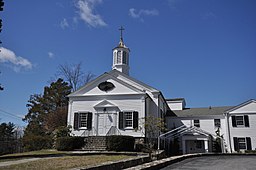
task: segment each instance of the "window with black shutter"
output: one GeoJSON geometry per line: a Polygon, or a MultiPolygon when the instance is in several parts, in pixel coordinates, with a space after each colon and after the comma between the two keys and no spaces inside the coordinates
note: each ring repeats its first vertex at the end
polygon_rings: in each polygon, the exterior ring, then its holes
{"type": "Polygon", "coordinates": [[[233,127],[237,127],[236,122],[236,116],[231,116],[232,120],[232,125],[233,127]]]}
{"type": "Polygon", "coordinates": [[[124,112],[119,112],[119,129],[129,128],[134,129],[138,128],[138,112],[136,111],[122,111],[124,112]]]}
{"type": "Polygon", "coordinates": [[[77,113],[74,113],[74,125],[73,126],[74,130],[80,129],[79,128],[79,113],[75,112],[77,113]]]}
{"type": "Polygon", "coordinates": [[[244,150],[252,150],[251,142],[251,138],[249,137],[233,137],[234,143],[234,147],[235,151],[244,150]]]}
{"type": "Polygon", "coordinates": [[[78,112],[74,113],[74,129],[77,130],[80,128],[84,128],[91,129],[92,127],[92,113],[90,112],[78,112]]]}
{"type": "Polygon", "coordinates": [[[238,144],[238,140],[237,137],[233,137],[234,145],[234,150],[237,151],[239,150],[238,144]]]}
{"type": "Polygon", "coordinates": [[[123,112],[119,112],[119,129],[123,129],[124,127],[124,116],[123,112]]]}
{"type": "Polygon", "coordinates": [[[87,114],[87,128],[88,130],[92,129],[92,113],[90,112],[88,113],[87,114]]]}
{"type": "Polygon", "coordinates": [[[247,115],[241,115],[237,116],[231,116],[232,120],[232,126],[235,127],[249,127],[249,116],[247,115]]]}
{"type": "Polygon", "coordinates": [[[245,127],[249,127],[249,119],[248,115],[244,115],[244,121],[245,127]]]}
{"type": "Polygon", "coordinates": [[[246,140],[247,150],[252,150],[251,142],[251,138],[250,137],[246,137],[246,140]]]}
{"type": "Polygon", "coordinates": [[[136,129],[138,128],[138,112],[134,111],[133,114],[133,128],[136,129]]]}

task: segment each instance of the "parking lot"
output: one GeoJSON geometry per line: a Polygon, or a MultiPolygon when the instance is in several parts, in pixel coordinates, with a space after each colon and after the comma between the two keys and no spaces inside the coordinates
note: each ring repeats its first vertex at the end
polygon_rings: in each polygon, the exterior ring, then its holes
{"type": "Polygon", "coordinates": [[[189,158],[179,162],[175,163],[164,168],[162,170],[212,170],[255,170],[256,168],[256,156],[244,155],[243,156],[237,155],[232,155],[230,156],[205,156],[201,157],[189,158]]]}

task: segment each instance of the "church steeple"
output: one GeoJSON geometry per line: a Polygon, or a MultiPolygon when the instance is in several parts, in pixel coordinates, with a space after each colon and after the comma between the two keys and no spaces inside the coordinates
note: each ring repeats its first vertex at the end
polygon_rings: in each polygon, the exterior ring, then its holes
{"type": "Polygon", "coordinates": [[[124,29],[121,25],[120,32],[120,40],[118,46],[113,49],[113,64],[112,69],[114,69],[126,74],[129,75],[129,52],[130,52],[129,48],[125,46],[123,39],[123,33],[124,29]]]}

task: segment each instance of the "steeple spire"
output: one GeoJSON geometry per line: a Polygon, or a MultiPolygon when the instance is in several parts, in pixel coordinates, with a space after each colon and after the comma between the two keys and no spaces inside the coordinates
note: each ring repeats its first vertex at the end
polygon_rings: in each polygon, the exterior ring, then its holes
{"type": "Polygon", "coordinates": [[[123,40],[123,31],[125,30],[122,26],[119,28],[120,32],[120,38],[119,45],[117,46],[121,47],[125,47],[123,40]]]}
{"type": "Polygon", "coordinates": [[[113,70],[117,70],[128,75],[129,75],[129,53],[130,51],[128,47],[126,47],[123,41],[123,33],[124,29],[122,26],[119,28],[120,34],[120,40],[118,46],[113,49],[113,64],[112,68],[113,70]]]}

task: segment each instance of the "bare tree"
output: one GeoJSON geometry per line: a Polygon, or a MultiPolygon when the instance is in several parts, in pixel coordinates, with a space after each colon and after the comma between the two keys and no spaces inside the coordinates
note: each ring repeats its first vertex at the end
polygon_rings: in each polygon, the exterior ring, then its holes
{"type": "Polygon", "coordinates": [[[82,62],[77,63],[79,64],[69,64],[59,65],[58,71],[57,75],[62,77],[69,83],[72,88],[72,91],[75,91],[80,87],[84,85],[90,81],[96,76],[90,72],[86,74],[82,69],[82,62]]]}

